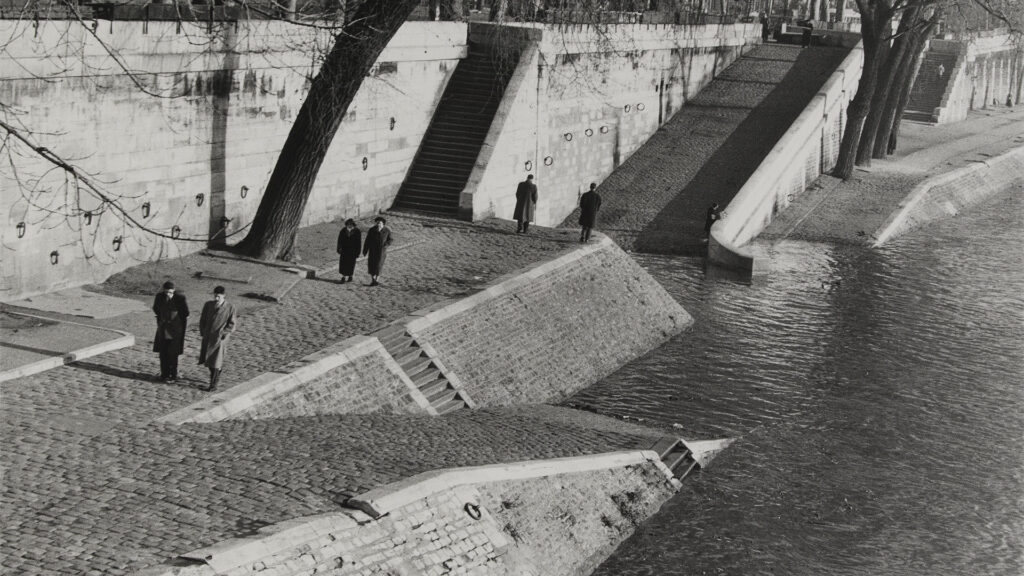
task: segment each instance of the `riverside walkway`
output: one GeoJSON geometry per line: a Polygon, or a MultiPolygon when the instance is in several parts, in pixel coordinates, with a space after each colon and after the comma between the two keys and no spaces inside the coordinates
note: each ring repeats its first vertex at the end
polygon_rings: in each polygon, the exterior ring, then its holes
{"type": "MultiPolygon", "coordinates": [[[[815,48],[804,50],[796,46],[773,44],[756,47],[720,74],[606,179],[598,188],[603,200],[595,229],[607,234],[626,250],[697,256],[702,253],[706,210],[714,201],[725,207],[849,51],[841,48],[815,48]]],[[[572,213],[561,225],[572,228],[577,226],[578,213],[572,213]]]]}

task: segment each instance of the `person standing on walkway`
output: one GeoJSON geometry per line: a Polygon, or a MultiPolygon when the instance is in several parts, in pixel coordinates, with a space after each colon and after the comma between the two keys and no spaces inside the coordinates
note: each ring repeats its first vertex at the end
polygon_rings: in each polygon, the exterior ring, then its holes
{"type": "Polygon", "coordinates": [[[390,229],[386,227],[386,218],[379,216],[375,218],[375,226],[369,229],[367,232],[362,255],[367,256],[367,263],[368,271],[371,276],[371,286],[379,286],[379,278],[386,258],[387,248],[392,242],[392,235],[390,229]]]}
{"type": "Polygon", "coordinates": [[[592,229],[595,225],[598,212],[602,201],[600,196],[596,191],[597,183],[591,183],[589,191],[582,195],[579,202],[580,208],[580,214],[578,222],[582,226],[581,231],[580,242],[584,243],[589,241],[591,235],[592,229]]]}
{"type": "Polygon", "coordinates": [[[524,233],[528,232],[530,221],[534,219],[535,206],[538,199],[537,185],[533,182],[534,176],[530,173],[525,181],[519,183],[516,192],[516,202],[513,217],[517,222],[517,233],[524,233]]]}
{"type": "Polygon", "coordinates": [[[362,245],[361,240],[361,231],[356,225],[353,219],[347,219],[342,229],[339,234],[337,242],[337,252],[339,255],[339,271],[342,277],[340,283],[351,282],[356,262],[362,245]]]}
{"type": "Polygon", "coordinates": [[[807,22],[802,34],[802,47],[805,48],[810,46],[812,38],[813,25],[809,22],[807,22]]]}
{"type": "Polygon", "coordinates": [[[762,13],[761,20],[761,35],[763,43],[767,43],[768,39],[770,35],[770,19],[766,13],[762,13]]]}
{"type": "Polygon", "coordinates": [[[715,222],[721,219],[721,211],[718,203],[714,203],[708,208],[707,212],[704,230],[706,239],[710,237],[710,230],[715,222]]]}
{"type": "Polygon", "coordinates": [[[212,391],[216,389],[222,370],[228,339],[237,326],[234,305],[226,301],[224,286],[216,286],[213,292],[213,299],[205,303],[200,317],[200,331],[202,338],[199,363],[206,365],[210,372],[210,383],[208,391],[212,391]]]}
{"type": "Polygon", "coordinates": [[[152,308],[156,316],[157,329],[154,341],[153,351],[159,353],[160,363],[160,378],[165,381],[175,381],[178,377],[178,357],[183,353],[185,333],[189,311],[185,295],[176,291],[174,283],[169,281],[164,283],[161,291],[156,294],[152,308]]]}

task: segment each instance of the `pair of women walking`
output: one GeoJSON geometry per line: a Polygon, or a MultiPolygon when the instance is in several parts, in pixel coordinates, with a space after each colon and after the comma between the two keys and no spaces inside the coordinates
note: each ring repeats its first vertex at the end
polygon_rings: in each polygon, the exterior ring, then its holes
{"type": "Polygon", "coordinates": [[[339,234],[337,242],[337,252],[339,256],[339,271],[342,277],[341,283],[352,282],[356,261],[360,254],[360,247],[362,255],[367,257],[368,272],[371,277],[371,286],[378,286],[380,277],[387,254],[387,248],[392,242],[392,234],[390,229],[386,227],[386,219],[379,216],[374,219],[374,226],[367,230],[365,244],[361,239],[362,234],[354,220],[348,219],[339,234]]]}

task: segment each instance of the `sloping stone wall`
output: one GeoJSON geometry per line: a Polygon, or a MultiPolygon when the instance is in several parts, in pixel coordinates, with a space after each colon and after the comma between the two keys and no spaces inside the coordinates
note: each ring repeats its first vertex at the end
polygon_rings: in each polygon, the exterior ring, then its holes
{"type": "Polygon", "coordinates": [[[693,318],[652,278],[609,238],[601,236],[598,242],[563,257],[517,275],[478,294],[430,312],[408,322],[408,330],[418,341],[427,344],[451,373],[455,374],[478,406],[555,402],[593,383],[690,326],[693,318]]]}
{"type": "MultiPolygon", "coordinates": [[[[931,40],[928,50],[959,54],[941,105],[935,112],[934,120],[939,123],[954,122],[965,119],[970,110],[1006,107],[1007,99],[1014,105],[1024,103],[1024,48],[1015,43],[1011,35],[1004,31],[993,31],[964,42],[953,40],[931,40]]],[[[921,74],[931,72],[922,70],[921,74]]]]}

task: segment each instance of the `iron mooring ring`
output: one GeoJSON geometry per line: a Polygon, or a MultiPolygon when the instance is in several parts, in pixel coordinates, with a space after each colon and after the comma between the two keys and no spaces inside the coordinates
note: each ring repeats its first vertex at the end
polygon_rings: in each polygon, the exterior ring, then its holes
{"type": "Polygon", "coordinates": [[[533,163],[530,159],[525,162],[525,169],[527,172],[532,171],[533,167],[533,163]]]}
{"type": "Polygon", "coordinates": [[[112,241],[113,250],[116,252],[120,250],[123,242],[122,236],[115,236],[112,241]]]}
{"type": "Polygon", "coordinates": [[[243,185],[240,190],[240,194],[242,198],[246,198],[249,191],[249,189],[247,186],[243,185]]]}
{"type": "Polygon", "coordinates": [[[204,193],[198,193],[195,197],[196,202],[197,206],[202,206],[204,202],[205,198],[205,197],[204,193]]]}
{"type": "Polygon", "coordinates": [[[469,502],[464,505],[464,509],[467,514],[470,518],[474,520],[478,520],[482,517],[482,513],[480,507],[473,503],[469,502]]]}
{"type": "Polygon", "coordinates": [[[57,250],[53,250],[50,254],[50,261],[52,265],[54,265],[58,264],[59,260],[59,253],[57,250]]]}
{"type": "Polygon", "coordinates": [[[150,214],[151,210],[151,206],[150,202],[146,201],[148,202],[143,203],[141,207],[142,211],[142,214],[144,218],[148,218],[150,214]]]}
{"type": "Polygon", "coordinates": [[[171,231],[171,235],[172,239],[178,239],[180,236],[181,230],[180,226],[176,225],[173,225],[171,231]]]}
{"type": "Polygon", "coordinates": [[[24,238],[27,228],[27,224],[23,221],[16,224],[17,234],[17,238],[24,238]]]}

